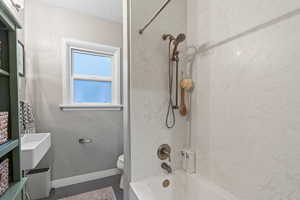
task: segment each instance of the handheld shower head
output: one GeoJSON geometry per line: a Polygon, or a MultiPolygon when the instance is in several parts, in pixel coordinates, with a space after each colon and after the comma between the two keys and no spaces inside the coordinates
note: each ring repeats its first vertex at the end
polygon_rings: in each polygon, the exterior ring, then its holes
{"type": "Polygon", "coordinates": [[[181,42],[185,41],[186,37],[185,34],[181,33],[182,34],[179,34],[176,38],[173,43],[174,45],[173,53],[172,56],[173,54],[172,59],[175,60],[176,60],[178,55],[178,50],[177,52],[178,47],[181,42]]]}
{"type": "Polygon", "coordinates": [[[186,35],[182,33],[178,35],[175,40],[174,43],[175,46],[182,42],[186,39],[186,35]]]}
{"type": "Polygon", "coordinates": [[[169,68],[169,102],[168,109],[165,122],[167,127],[172,129],[175,125],[175,109],[179,109],[178,102],[178,81],[179,61],[179,53],[178,48],[179,44],[183,42],[186,38],[185,34],[181,33],[175,38],[173,35],[169,34],[164,34],[162,37],[163,40],[169,40],[169,68]],[[174,105],[173,100],[173,90],[174,92],[173,84],[174,72],[173,68],[175,62],[175,70],[176,76],[175,74],[176,79],[175,81],[176,85],[175,92],[176,103],[174,105]],[[173,46],[173,50],[172,52],[172,48],[173,46]]]}
{"type": "Polygon", "coordinates": [[[165,40],[169,39],[170,41],[174,41],[174,46],[178,46],[179,43],[183,42],[186,38],[185,34],[182,33],[180,34],[175,38],[173,35],[169,34],[163,34],[162,39],[165,40]]]}

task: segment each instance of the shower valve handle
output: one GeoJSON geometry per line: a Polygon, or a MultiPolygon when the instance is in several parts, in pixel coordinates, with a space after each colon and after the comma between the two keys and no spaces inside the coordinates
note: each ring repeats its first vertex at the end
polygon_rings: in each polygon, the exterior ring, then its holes
{"type": "Polygon", "coordinates": [[[160,146],[157,152],[158,158],[161,160],[166,160],[168,159],[170,163],[171,161],[171,148],[168,144],[164,144],[160,146]]]}

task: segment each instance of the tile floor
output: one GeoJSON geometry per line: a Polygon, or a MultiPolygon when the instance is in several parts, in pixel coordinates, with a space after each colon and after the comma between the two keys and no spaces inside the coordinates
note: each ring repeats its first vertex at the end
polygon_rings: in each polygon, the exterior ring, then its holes
{"type": "Polygon", "coordinates": [[[50,197],[45,199],[40,199],[43,200],[56,200],[62,198],[79,194],[107,187],[111,186],[114,190],[117,200],[123,200],[123,192],[119,187],[120,179],[120,175],[115,175],[117,176],[113,176],[97,180],[84,183],[77,184],[53,190],[50,197]]]}

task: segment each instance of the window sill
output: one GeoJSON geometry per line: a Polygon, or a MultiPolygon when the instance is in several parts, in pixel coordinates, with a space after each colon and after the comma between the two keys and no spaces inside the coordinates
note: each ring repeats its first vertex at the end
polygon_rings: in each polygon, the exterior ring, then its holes
{"type": "Polygon", "coordinates": [[[124,105],[90,105],[86,104],[80,105],[75,105],[69,104],[71,105],[65,104],[59,106],[62,111],[89,111],[87,110],[94,111],[98,111],[96,110],[105,111],[118,111],[122,110],[123,106],[124,105]]]}

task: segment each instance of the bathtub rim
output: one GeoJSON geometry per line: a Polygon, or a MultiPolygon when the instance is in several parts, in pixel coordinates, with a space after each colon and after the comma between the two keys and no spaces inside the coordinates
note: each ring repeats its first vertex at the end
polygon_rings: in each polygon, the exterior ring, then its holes
{"type": "Polygon", "coordinates": [[[139,181],[133,182],[130,183],[130,188],[131,190],[134,194],[137,199],[138,200],[144,200],[145,194],[141,194],[142,191],[138,190],[142,187],[147,188],[148,185],[149,190],[146,192],[151,192],[148,184],[150,181],[157,180],[157,179],[162,180],[170,178],[175,175],[183,175],[186,180],[189,181],[196,181],[197,185],[201,185],[205,189],[215,193],[221,197],[225,200],[239,200],[231,193],[218,185],[217,185],[198,174],[189,174],[185,172],[182,170],[179,170],[175,171],[175,174],[167,175],[164,174],[150,177],[139,181]]]}

